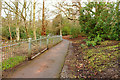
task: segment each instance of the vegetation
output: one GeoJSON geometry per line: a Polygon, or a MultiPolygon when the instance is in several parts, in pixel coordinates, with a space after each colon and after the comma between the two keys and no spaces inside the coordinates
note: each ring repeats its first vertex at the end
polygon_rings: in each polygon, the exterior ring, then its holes
{"type": "Polygon", "coordinates": [[[92,2],[87,4],[86,5],[86,6],[82,8],[80,13],[82,14],[80,15],[79,19],[81,27],[81,31],[85,33],[88,37],[89,40],[91,40],[87,42],[88,46],[89,45],[91,44],[96,45],[96,43],[101,41],[104,40],[108,39],[111,40],[120,40],[119,33],[120,35],[120,29],[118,25],[117,18],[117,11],[115,5],[115,3],[111,4],[112,3],[105,3],[101,2],[97,3],[92,2]],[[91,10],[94,8],[95,8],[95,11],[91,10]],[[90,41],[94,41],[93,43],[91,42],[90,41]]]}
{"type": "Polygon", "coordinates": [[[73,39],[74,38],[78,37],[78,36],[80,33],[80,28],[76,27],[74,27],[71,29],[71,34],[73,39]]]}
{"type": "MultiPolygon", "coordinates": [[[[87,40],[82,39],[82,36],[80,39],[76,38],[77,40],[70,39],[74,41],[72,41],[72,45],[73,47],[69,49],[72,50],[73,48],[73,52],[66,57],[66,60],[64,65],[68,67],[68,68],[64,70],[65,72],[63,73],[67,74],[67,77],[72,78],[93,78],[91,79],[98,78],[119,78],[118,73],[119,75],[119,65],[118,67],[119,61],[118,63],[119,55],[119,50],[120,52],[118,45],[119,41],[111,41],[109,40],[101,41],[101,44],[93,47],[94,46],[89,46],[88,48],[86,41],[87,40]]],[[[64,78],[66,78],[65,76],[64,78]]]]}
{"type": "MultiPolygon", "coordinates": [[[[55,3],[58,5],[52,5],[57,9],[53,11],[51,11],[47,8],[49,7],[45,7],[45,0],[43,0],[42,7],[41,9],[40,4],[39,2],[35,0],[32,3],[32,0],[27,0],[29,1],[23,0],[23,3],[19,0],[9,1],[11,2],[3,1],[3,4],[2,2],[3,7],[2,9],[0,4],[0,10],[4,11],[5,15],[6,16],[2,16],[2,19],[0,17],[0,21],[2,20],[2,24],[0,23],[2,34],[0,37],[4,40],[15,40],[15,38],[18,42],[22,37],[22,39],[33,38],[36,40],[38,38],[42,35],[44,36],[49,35],[59,35],[68,36],[66,35],[72,36],[69,38],[74,40],[78,39],[79,40],[72,43],[74,48],[74,50],[73,48],[74,54],[72,54],[72,58],[69,60],[71,61],[69,65],[74,70],[75,74],[72,78],[76,78],[76,75],[79,78],[87,76],[88,78],[94,75],[94,77],[98,73],[100,74],[101,72],[106,70],[108,68],[113,68],[113,64],[118,64],[116,62],[119,57],[118,56],[118,43],[120,40],[120,11],[119,9],[120,1],[111,3],[112,2],[90,2],[87,0],[88,2],[89,3],[83,3],[80,1],[76,2],[72,2],[72,1],[68,2],[64,1],[60,3],[55,3]],[[52,19],[48,18],[52,15],[52,19]],[[85,40],[82,40],[84,36],[85,36],[85,40]],[[84,71],[81,70],[86,70],[84,74],[84,71]],[[84,65],[85,67],[82,66],[84,65]]],[[[3,70],[11,68],[23,61],[25,60],[25,57],[19,56],[15,56],[17,57],[12,57],[2,62],[3,66],[2,68],[3,70]]],[[[39,44],[36,43],[36,48],[35,45],[32,51],[33,54],[38,53],[40,49],[39,44]]],[[[26,52],[25,47],[29,48],[28,47],[25,43],[23,48],[16,49],[16,53],[18,53],[18,51],[22,51],[26,52]]],[[[51,44],[49,44],[49,47],[53,46],[55,42],[50,37],[49,43],[51,42],[51,44]]],[[[55,39],[56,43],[60,41],[57,38],[55,39]]],[[[46,47],[45,43],[42,47],[46,47]]],[[[42,42],[46,42],[45,40],[42,42]]],[[[1,0],[0,3],[1,5],[1,0]]],[[[0,15],[1,17],[1,12],[0,15]]]]}
{"type": "Polygon", "coordinates": [[[7,69],[12,68],[17,65],[24,61],[25,59],[25,57],[21,56],[17,56],[15,57],[11,57],[8,59],[3,61],[2,64],[2,70],[3,70],[7,69]]]}
{"type": "Polygon", "coordinates": [[[118,56],[118,47],[117,49],[118,45],[113,45],[115,46],[110,46],[102,47],[95,49],[89,49],[85,51],[82,51],[86,53],[84,57],[85,60],[89,61],[89,62],[88,66],[92,68],[90,69],[94,69],[92,70],[96,69],[96,70],[101,72],[102,71],[109,67],[111,67],[115,64],[112,63],[112,59],[113,61],[116,60],[117,60],[118,56]]]}

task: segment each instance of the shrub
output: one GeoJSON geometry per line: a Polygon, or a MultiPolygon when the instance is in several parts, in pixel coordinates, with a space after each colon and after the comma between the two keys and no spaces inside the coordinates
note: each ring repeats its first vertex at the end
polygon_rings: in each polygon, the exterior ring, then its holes
{"type": "Polygon", "coordinates": [[[89,48],[92,44],[91,41],[86,41],[86,44],[89,48]]]}
{"type": "Polygon", "coordinates": [[[86,46],[83,44],[81,44],[81,47],[84,48],[86,46]]]}
{"type": "Polygon", "coordinates": [[[71,29],[71,34],[73,39],[74,38],[78,37],[78,36],[80,33],[80,28],[78,27],[74,27],[71,29]]]}
{"type": "MultiPolygon", "coordinates": [[[[117,10],[115,8],[115,4],[113,3],[106,3],[102,2],[98,3],[91,2],[91,3],[86,4],[86,6],[81,9],[80,12],[79,22],[81,26],[81,32],[83,32],[87,35],[89,40],[95,41],[97,43],[105,39],[118,40],[120,40],[120,38],[118,34],[120,33],[120,27],[119,29],[117,22],[118,24],[117,19],[117,10]],[[100,7],[96,9],[98,10],[94,12],[95,11],[92,11],[93,8],[97,8],[95,7],[96,5],[100,7]]],[[[89,46],[89,41],[88,44],[89,46]]]]}
{"type": "MultiPolygon", "coordinates": [[[[2,36],[8,38],[6,39],[10,39],[9,27],[8,26],[4,26],[3,28],[2,26],[2,36]]],[[[14,40],[16,37],[16,28],[15,27],[11,27],[11,35],[14,40]]]]}
{"type": "Polygon", "coordinates": [[[95,41],[91,41],[93,47],[97,45],[97,43],[95,41]]]}
{"type": "Polygon", "coordinates": [[[64,26],[62,29],[62,32],[63,36],[66,35],[70,35],[70,30],[72,29],[68,26],[64,26]]]}
{"type": "Polygon", "coordinates": [[[98,43],[99,42],[91,41],[86,41],[86,44],[88,47],[93,46],[93,47],[97,45],[98,43]]]}

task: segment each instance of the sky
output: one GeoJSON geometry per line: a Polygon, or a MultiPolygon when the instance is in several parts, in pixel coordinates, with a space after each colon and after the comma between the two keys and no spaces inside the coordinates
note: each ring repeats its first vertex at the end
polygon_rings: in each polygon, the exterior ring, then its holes
{"type": "MultiPolygon", "coordinates": [[[[55,11],[56,9],[56,8],[52,6],[58,3],[56,2],[68,1],[66,2],[75,1],[81,1],[79,0],[45,0],[45,7],[46,7],[51,11],[55,11]]],[[[41,4],[37,5],[36,10],[36,11],[41,8],[42,8],[42,4],[43,0],[35,0],[36,1],[41,4]]],[[[81,0],[82,4],[82,6],[84,6],[83,2],[87,2],[87,0],[81,0]]],[[[5,17],[6,16],[4,12],[4,10],[2,10],[2,16],[5,17]]],[[[52,19],[56,16],[54,14],[52,15],[51,16],[49,19],[52,19]]],[[[111,1],[115,2],[118,0],[110,0],[109,1],[113,2],[111,1]]],[[[42,10],[41,12],[40,19],[42,19],[42,10]]],[[[11,1],[9,0],[2,0],[7,2],[11,1]]],[[[36,14],[36,19],[38,19],[38,14],[36,14]]],[[[20,0],[20,2],[24,2],[24,0],[20,0]]],[[[10,0],[12,1],[14,1],[14,0],[10,0]]],[[[28,1],[30,0],[25,0],[28,1]]],[[[94,0],[89,0],[92,1],[94,0]]],[[[31,0],[33,1],[35,1],[33,0],[31,0]]],[[[107,0],[105,0],[107,1],[109,0],[107,0]]],[[[99,0],[97,0],[97,1],[98,1],[99,0]]],[[[49,14],[49,13],[48,12],[48,14],[49,14]]]]}

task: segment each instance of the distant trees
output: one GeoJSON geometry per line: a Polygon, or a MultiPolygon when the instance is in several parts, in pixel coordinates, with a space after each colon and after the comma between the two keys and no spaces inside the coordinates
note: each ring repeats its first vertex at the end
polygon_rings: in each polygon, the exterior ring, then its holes
{"type": "Polygon", "coordinates": [[[55,28],[54,27],[55,31],[57,31],[59,30],[59,34],[62,35],[62,16],[63,15],[59,14],[53,19],[53,25],[55,28]]]}
{"type": "Polygon", "coordinates": [[[62,31],[63,29],[62,33],[63,31],[63,35],[71,34],[73,37],[77,37],[79,34],[80,33],[79,29],[80,31],[79,18],[78,18],[80,14],[80,9],[82,9],[81,2],[79,1],[73,1],[75,2],[70,1],[68,2],[63,2],[59,3],[58,1],[57,5],[54,5],[54,6],[58,11],[58,12],[62,14],[63,12],[63,16],[67,18],[68,20],[68,24],[67,22],[66,24],[67,20],[65,22],[63,19],[62,27],[63,25],[62,31]]]}
{"type": "Polygon", "coordinates": [[[119,11],[115,9],[116,4],[118,6],[119,4],[107,2],[100,2],[98,1],[90,2],[90,0],[86,0],[89,2],[87,3],[85,3],[85,7],[83,7],[82,8],[81,3],[80,1],[76,1],[67,3],[68,2],[57,3],[57,5],[54,5],[58,11],[64,14],[68,19],[74,21],[71,23],[74,23],[73,27],[75,27],[76,26],[77,22],[75,21],[79,21],[80,25],[77,25],[78,26],[78,30],[76,27],[76,29],[71,29],[71,35],[72,33],[75,35],[77,34],[77,35],[82,33],[86,34],[89,38],[90,39],[94,40],[94,38],[98,38],[99,35],[99,38],[104,39],[108,39],[119,40],[118,35],[118,34],[120,31],[116,25],[118,24],[117,21],[117,17],[118,19],[116,12],[119,11]],[[75,33],[73,32],[77,32],[78,31],[78,33],[75,33]]]}
{"type": "Polygon", "coordinates": [[[80,9],[83,8],[81,6],[81,2],[79,1],[74,2],[70,1],[69,3],[65,2],[57,3],[58,4],[53,6],[57,8],[59,12],[61,12],[70,20],[78,20],[78,17],[80,13],[80,9]]]}
{"type": "MultiPolygon", "coordinates": [[[[7,1],[3,1],[3,8],[6,13],[6,16],[8,17],[2,17],[2,22],[3,28],[2,26],[3,32],[2,37],[6,37],[8,39],[16,39],[18,42],[20,39],[21,38],[28,38],[30,37],[36,39],[41,35],[45,35],[46,37],[46,34],[50,33],[52,30],[49,28],[52,26],[52,22],[49,20],[48,19],[50,16],[49,11],[45,6],[44,3],[42,9],[40,6],[40,2],[39,4],[38,2],[34,0],[34,2],[32,2],[32,0],[26,2],[26,0],[22,0],[24,1],[22,2],[18,0],[13,0],[15,1],[11,0],[13,1],[10,0],[9,2],[7,1]],[[42,17],[42,21],[40,18],[41,14],[41,10],[43,10],[42,17]],[[36,16],[38,16],[38,20],[37,21],[36,16]],[[40,8],[36,8],[36,6],[38,7],[40,8]],[[9,13],[10,15],[8,15],[8,11],[9,13]],[[11,16],[11,19],[10,17],[11,16]],[[7,23],[9,24],[6,24],[7,23]]],[[[44,2],[44,0],[43,0],[43,4],[44,2]]]]}
{"type": "MultiPolygon", "coordinates": [[[[16,15],[16,25],[17,27],[16,27],[16,33],[17,35],[16,36],[17,36],[17,40],[19,40],[19,26],[18,25],[19,24],[19,17],[22,18],[24,20],[25,30],[26,30],[26,33],[28,38],[29,37],[29,34],[28,34],[28,29],[27,29],[27,21],[26,22],[27,12],[26,11],[28,7],[27,7],[27,5],[26,5],[27,3],[26,3],[26,0],[24,0],[24,4],[22,5],[23,7],[22,10],[21,9],[19,9],[18,3],[20,3],[19,0],[16,1],[11,3],[15,6],[12,6],[5,1],[5,3],[8,7],[4,7],[4,9],[7,9],[8,11],[13,12],[16,15]],[[8,7],[10,7],[8,8],[8,7]],[[23,12],[25,12],[23,13],[23,12]]],[[[21,3],[22,4],[22,3],[21,3]]],[[[29,6],[29,5],[28,6],[29,6]]]]}
{"type": "MultiPolygon", "coordinates": [[[[28,30],[28,25],[27,16],[30,14],[29,18],[30,16],[30,23],[29,21],[31,27],[32,25],[32,7],[31,9],[32,5],[32,2],[31,1],[27,2],[26,1],[27,0],[23,0],[25,1],[23,3],[19,2],[19,0],[17,0],[13,2],[14,1],[10,1],[10,3],[14,4],[12,5],[11,5],[7,2],[5,0],[5,5],[7,6],[4,6],[4,9],[7,10],[7,11],[15,14],[16,24],[15,23],[16,27],[16,40],[19,40],[21,35],[20,34],[20,30],[19,29],[20,25],[19,24],[23,23],[24,20],[24,25],[27,38],[31,37],[30,36],[28,30]],[[29,11],[30,11],[30,13],[26,12],[29,11]],[[23,8],[20,8],[21,7],[23,8]]],[[[35,4],[36,4],[35,0],[34,0],[33,9],[33,27],[32,31],[33,29],[34,39],[36,39],[36,34],[35,19],[35,4]]]]}
{"type": "Polygon", "coordinates": [[[8,19],[6,24],[8,24],[6,25],[10,28],[9,29],[10,40],[12,40],[11,29],[12,16],[10,12],[6,13],[8,12],[4,11],[7,16],[6,18],[8,19]]]}
{"type": "Polygon", "coordinates": [[[80,34],[80,36],[82,32],[91,38],[94,38],[99,34],[101,38],[106,37],[104,38],[110,39],[111,36],[113,40],[114,39],[118,36],[116,30],[118,30],[118,27],[115,27],[119,21],[118,19],[117,21],[117,15],[119,18],[119,14],[118,9],[119,4],[107,2],[108,3],[100,2],[89,2],[90,0],[87,1],[90,3],[85,3],[85,4],[84,8],[81,4],[81,1],[73,2],[72,1],[68,3],[66,2],[56,3],[58,4],[53,6],[56,7],[57,10],[50,12],[49,11],[45,6],[45,0],[43,0],[43,3],[42,8],[37,9],[36,7],[40,7],[40,5],[38,5],[37,1],[34,0],[33,4],[32,1],[32,0],[26,2],[26,0],[23,0],[23,2],[21,2],[18,0],[14,1],[10,1],[10,3],[6,2],[8,1],[3,1],[4,5],[3,6],[7,17],[5,17],[1,20],[5,21],[2,23],[4,29],[2,30],[8,34],[1,34],[4,36],[11,39],[15,39],[19,41],[20,38],[27,38],[31,37],[35,39],[41,35],[47,36],[45,35],[52,32],[55,32],[55,34],[66,35],[70,34],[76,37],[80,34]],[[49,16],[54,12],[57,11],[55,15],[57,16],[52,20],[48,20],[49,16]],[[42,16],[42,20],[40,19],[40,15],[42,16]],[[115,4],[118,6],[115,9],[115,4]],[[38,17],[38,21],[36,18],[36,15],[38,17]],[[40,14],[41,12],[42,9],[42,15],[40,14]],[[106,32],[108,31],[109,33],[106,32]],[[100,35],[103,34],[105,35],[100,35]],[[109,34],[109,38],[108,36],[109,34]]]}

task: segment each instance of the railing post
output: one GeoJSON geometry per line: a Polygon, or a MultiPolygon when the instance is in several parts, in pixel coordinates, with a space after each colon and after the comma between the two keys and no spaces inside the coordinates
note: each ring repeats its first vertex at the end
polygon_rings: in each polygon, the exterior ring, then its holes
{"type": "Polygon", "coordinates": [[[47,37],[47,48],[48,50],[49,40],[49,34],[47,37]]]}
{"type": "Polygon", "coordinates": [[[53,46],[54,44],[54,37],[52,38],[53,40],[53,46]]]}
{"type": "Polygon", "coordinates": [[[29,44],[28,49],[28,60],[31,60],[31,42],[32,38],[29,38],[28,40],[29,44]]]}
{"type": "Polygon", "coordinates": [[[40,49],[41,47],[41,39],[42,37],[40,35],[40,49]]]}
{"type": "Polygon", "coordinates": [[[60,39],[63,40],[62,37],[62,35],[60,35],[60,39]]]}

